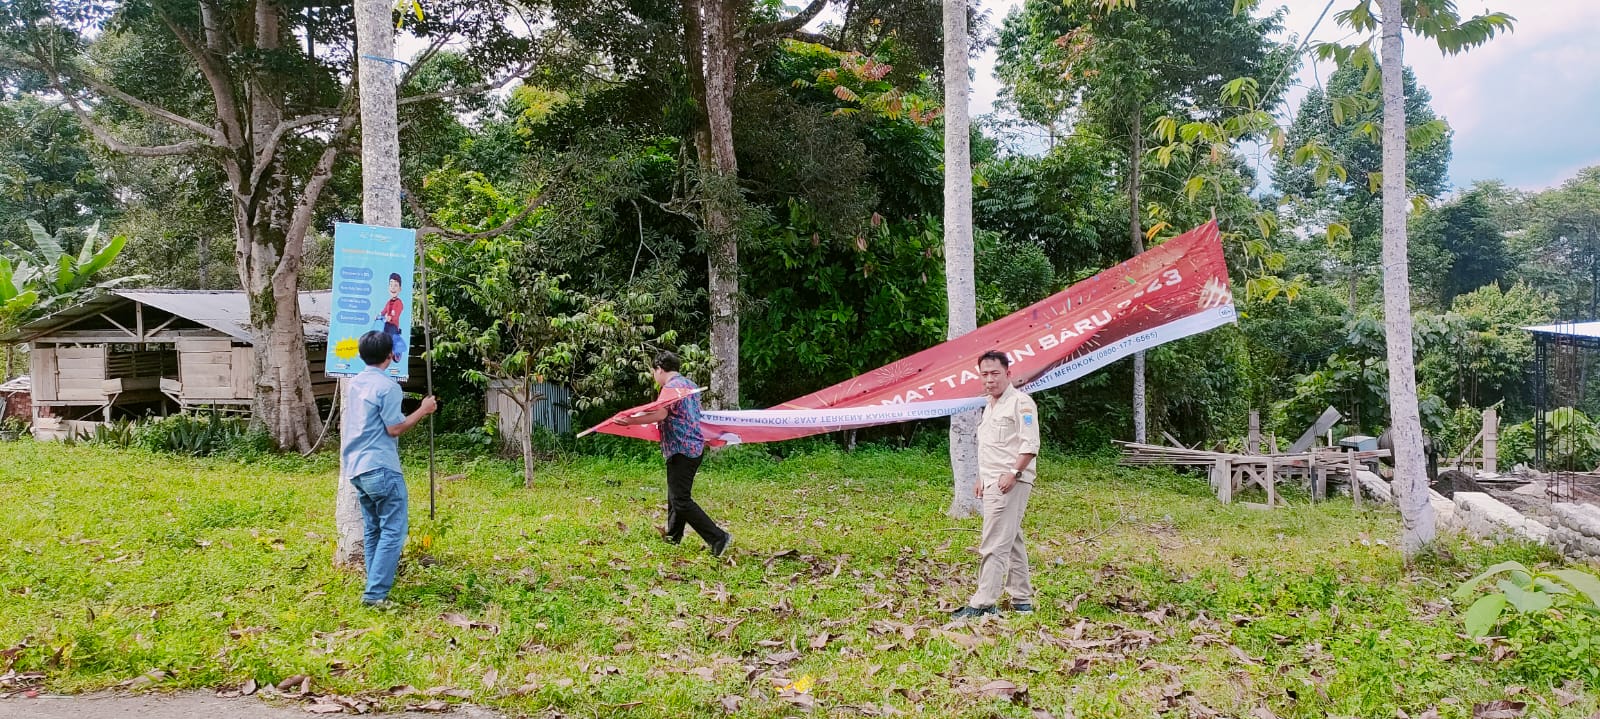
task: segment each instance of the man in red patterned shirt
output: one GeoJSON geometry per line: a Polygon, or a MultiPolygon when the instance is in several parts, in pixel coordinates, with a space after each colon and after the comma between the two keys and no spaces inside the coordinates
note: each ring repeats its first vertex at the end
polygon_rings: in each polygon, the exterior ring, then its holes
{"type": "Polygon", "coordinates": [[[700,428],[701,407],[694,383],[677,372],[682,364],[675,354],[664,351],[657,356],[653,369],[654,380],[663,388],[658,399],[684,397],[679,401],[666,407],[627,417],[618,417],[613,422],[623,426],[659,423],[662,451],[666,461],[668,492],[667,526],[664,535],[667,541],[676,544],[681,541],[686,526],[693,527],[707,544],[713,556],[722,556],[731,542],[731,534],[719,527],[692,498],[693,483],[702,459],[706,443],[700,428]]]}

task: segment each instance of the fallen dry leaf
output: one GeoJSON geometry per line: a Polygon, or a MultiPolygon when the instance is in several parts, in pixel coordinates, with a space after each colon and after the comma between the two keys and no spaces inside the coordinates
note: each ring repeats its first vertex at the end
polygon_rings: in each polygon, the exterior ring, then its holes
{"type": "Polygon", "coordinates": [[[1472,719],[1517,719],[1525,714],[1527,703],[1507,700],[1496,700],[1487,703],[1473,704],[1472,719]]]}
{"type": "Polygon", "coordinates": [[[449,711],[450,705],[442,700],[435,699],[421,704],[407,704],[407,711],[430,712],[444,712],[449,711]]]}
{"type": "Polygon", "coordinates": [[[1268,708],[1264,706],[1260,706],[1252,711],[1251,716],[1257,719],[1280,719],[1277,715],[1268,708]]]}
{"type": "Polygon", "coordinates": [[[765,659],[764,663],[774,666],[788,663],[797,659],[802,655],[797,651],[786,651],[773,654],[765,659]]]}
{"type": "Polygon", "coordinates": [[[742,697],[731,695],[727,695],[720,698],[720,703],[724,711],[729,714],[734,714],[738,712],[743,699],[742,697]]]}
{"type": "Polygon", "coordinates": [[[1580,695],[1576,693],[1580,686],[1577,682],[1569,680],[1563,686],[1555,688],[1552,690],[1558,701],[1559,707],[1566,707],[1581,700],[1580,695]]]}
{"type": "Polygon", "coordinates": [[[735,629],[743,623],[745,619],[741,618],[739,619],[729,620],[720,631],[716,632],[713,636],[718,639],[728,640],[732,640],[735,629]]]}
{"type": "Polygon", "coordinates": [[[938,631],[940,635],[960,646],[967,649],[975,649],[980,646],[992,644],[994,640],[987,637],[982,637],[964,633],[940,629],[938,631]]]}
{"type": "Polygon", "coordinates": [[[344,713],[346,707],[338,703],[330,702],[319,700],[318,702],[305,706],[304,710],[309,713],[318,714],[344,713]]]}
{"type": "Polygon", "coordinates": [[[1005,680],[995,680],[986,684],[979,688],[979,693],[989,696],[1010,699],[1019,691],[1017,685],[1012,682],[1005,680]]]}
{"type": "Polygon", "coordinates": [[[824,649],[831,638],[829,633],[824,631],[811,639],[809,645],[811,649],[818,650],[824,649]]]}
{"type": "Polygon", "coordinates": [[[441,615],[440,619],[450,625],[465,629],[480,629],[488,631],[492,634],[499,634],[500,628],[496,625],[488,623],[474,621],[458,613],[448,612],[441,615]]]}
{"type": "Polygon", "coordinates": [[[483,681],[485,688],[492,689],[496,686],[499,677],[499,673],[497,669],[491,668],[484,674],[483,681]]]}
{"type": "Polygon", "coordinates": [[[391,696],[407,696],[419,693],[414,687],[409,685],[400,685],[392,686],[385,692],[391,696]]]}
{"type": "MultiPolygon", "coordinates": [[[[307,675],[298,674],[289,677],[279,682],[275,687],[279,692],[291,692],[308,681],[307,675]]],[[[301,689],[302,693],[306,690],[301,689]]]]}
{"type": "Polygon", "coordinates": [[[248,696],[254,694],[258,688],[253,678],[247,680],[237,688],[227,689],[218,688],[216,696],[220,698],[237,698],[243,696],[248,696]]]}

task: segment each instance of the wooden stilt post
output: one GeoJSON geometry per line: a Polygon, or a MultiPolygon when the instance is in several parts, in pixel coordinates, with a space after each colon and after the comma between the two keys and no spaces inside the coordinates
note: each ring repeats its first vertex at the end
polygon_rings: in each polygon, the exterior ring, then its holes
{"type": "Polygon", "coordinates": [[[1212,471],[1212,479],[1214,483],[1219,501],[1225,504],[1231,504],[1232,496],[1233,472],[1228,459],[1220,457],[1215,460],[1212,471]]]}
{"type": "Polygon", "coordinates": [[[1498,433],[1498,419],[1496,409],[1486,409],[1483,415],[1483,470],[1487,473],[1497,473],[1498,433]]]}
{"type": "Polygon", "coordinates": [[[1357,475],[1358,465],[1353,455],[1348,458],[1348,466],[1350,487],[1353,499],[1354,507],[1359,510],[1363,508],[1363,502],[1361,492],[1361,484],[1357,475]]]}
{"type": "Polygon", "coordinates": [[[1267,456],[1264,475],[1264,484],[1267,496],[1267,503],[1268,508],[1277,506],[1277,494],[1275,490],[1276,478],[1276,473],[1275,458],[1271,456],[1267,456]]]}

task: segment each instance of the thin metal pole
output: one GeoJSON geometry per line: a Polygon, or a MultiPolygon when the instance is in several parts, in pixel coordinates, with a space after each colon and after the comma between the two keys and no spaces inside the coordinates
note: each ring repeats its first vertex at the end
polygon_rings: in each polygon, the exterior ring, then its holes
{"type": "MultiPolygon", "coordinates": [[[[424,235],[420,232],[417,237],[422,297],[421,304],[425,345],[424,359],[425,365],[426,396],[433,396],[434,390],[432,370],[431,339],[431,318],[429,314],[427,257],[425,247],[424,235]]],[[[428,419],[429,457],[429,516],[431,521],[436,518],[436,462],[434,414],[429,414],[428,419]]]]}

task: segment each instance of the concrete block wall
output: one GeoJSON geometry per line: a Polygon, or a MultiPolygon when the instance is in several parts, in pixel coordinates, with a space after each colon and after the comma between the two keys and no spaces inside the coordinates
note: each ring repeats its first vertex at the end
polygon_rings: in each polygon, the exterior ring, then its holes
{"type": "Polygon", "coordinates": [[[1453,497],[1456,510],[1452,525],[1471,535],[1483,538],[1522,539],[1538,543],[1550,542],[1551,529],[1542,523],[1528,518],[1509,506],[1484,493],[1474,492],[1456,492],[1453,497]]]}
{"type": "Polygon", "coordinates": [[[1600,561],[1600,508],[1589,504],[1557,503],[1551,506],[1555,518],[1550,530],[1550,542],[1558,549],[1571,558],[1592,561],[1600,561]]]}

